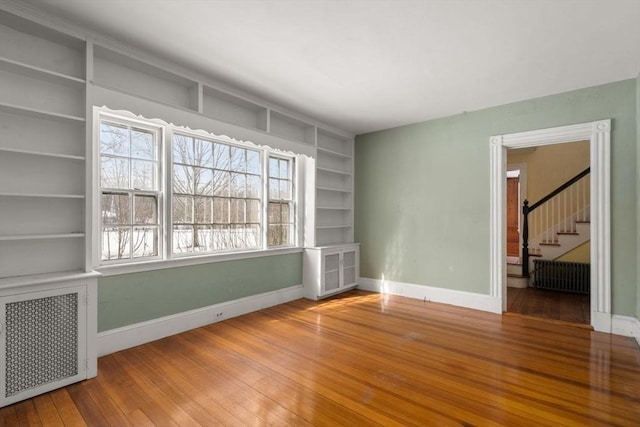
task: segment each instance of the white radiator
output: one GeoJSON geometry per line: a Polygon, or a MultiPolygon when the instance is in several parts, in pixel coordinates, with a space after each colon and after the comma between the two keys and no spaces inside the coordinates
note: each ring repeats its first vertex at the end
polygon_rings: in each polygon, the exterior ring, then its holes
{"type": "MultiPolygon", "coordinates": [[[[87,284],[77,286],[68,286],[31,292],[0,296],[0,407],[8,405],[34,396],[88,378],[88,368],[96,362],[88,360],[88,347],[87,310],[89,298],[87,284]]],[[[96,352],[89,352],[95,358],[96,352]]]]}

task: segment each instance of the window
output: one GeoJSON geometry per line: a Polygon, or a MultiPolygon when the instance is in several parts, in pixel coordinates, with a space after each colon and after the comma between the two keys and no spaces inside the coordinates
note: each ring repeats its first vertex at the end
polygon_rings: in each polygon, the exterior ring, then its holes
{"type": "Polygon", "coordinates": [[[100,197],[100,214],[101,264],[110,264],[243,251],[254,251],[295,246],[295,195],[294,157],[277,153],[273,150],[231,140],[225,137],[208,136],[202,132],[187,132],[167,124],[157,125],[137,119],[123,119],[107,113],[100,115],[99,123],[100,197]]]}
{"type": "Polygon", "coordinates": [[[146,128],[103,120],[100,124],[100,183],[101,231],[101,261],[156,257],[160,252],[159,236],[161,231],[159,209],[160,192],[159,183],[158,130],[150,128],[146,128]]]}
{"type": "Polygon", "coordinates": [[[173,254],[232,250],[255,249],[261,248],[261,211],[262,179],[261,152],[179,134],[174,134],[173,139],[173,183],[172,206],[173,254]]]}
{"type": "Polygon", "coordinates": [[[268,170],[269,174],[268,188],[269,196],[268,219],[268,246],[287,246],[292,244],[293,238],[293,191],[292,160],[278,157],[270,157],[268,170]]]}

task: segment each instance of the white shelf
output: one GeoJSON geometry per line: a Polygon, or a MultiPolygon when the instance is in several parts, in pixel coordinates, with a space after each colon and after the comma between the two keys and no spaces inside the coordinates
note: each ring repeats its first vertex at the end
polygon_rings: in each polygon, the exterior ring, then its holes
{"type": "Polygon", "coordinates": [[[353,191],[350,189],[338,188],[328,187],[316,186],[317,190],[335,192],[346,193],[350,193],[353,191]]]}
{"type": "Polygon", "coordinates": [[[0,147],[0,152],[18,153],[19,154],[32,155],[57,158],[75,160],[84,161],[86,157],[82,156],[70,155],[64,154],[45,152],[41,152],[33,150],[29,150],[19,149],[0,147]]]}
{"type": "Polygon", "coordinates": [[[63,198],[80,199],[84,199],[85,197],[84,195],[74,194],[57,194],[35,193],[18,193],[0,192],[0,196],[7,197],[21,197],[44,198],[63,198]]]}
{"type": "Polygon", "coordinates": [[[332,210],[345,211],[349,211],[353,208],[349,207],[341,207],[323,206],[317,206],[316,208],[319,210],[332,210]]]}
{"type": "Polygon", "coordinates": [[[78,232],[74,233],[66,233],[44,234],[39,234],[27,235],[29,234],[21,235],[8,235],[0,236],[0,241],[32,240],[58,239],[78,238],[82,238],[86,235],[82,232],[78,232]]]}
{"type": "Polygon", "coordinates": [[[334,169],[332,169],[324,167],[318,167],[316,168],[320,171],[337,174],[348,176],[351,176],[352,174],[353,173],[334,169]]]}
{"type": "Polygon", "coordinates": [[[3,57],[0,57],[0,69],[39,79],[48,81],[52,83],[67,85],[76,88],[82,88],[86,84],[86,80],[72,76],[56,72],[3,57]]]}
{"type": "Polygon", "coordinates": [[[350,155],[339,152],[326,148],[318,146],[317,149],[319,152],[336,157],[348,159],[350,159],[353,157],[350,155]]]}
{"type": "Polygon", "coordinates": [[[17,276],[4,278],[0,278],[0,289],[5,289],[21,287],[32,285],[60,282],[66,282],[74,280],[79,280],[95,278],[100,276],[100,273],[94,271],[90,272],[86,272],[82,270],[73,270],[61,272],[17,276]]]}
{"type": "Polygon", "coordinates": [[[38,109],[22,106],[10,104],[0,103],[0,111],[4,111],[10,113],[15,113],[27,115],[32,116],[39,118],[46,118],[59,119],[82,123],[86,121],[84,117],[76,116],[38,109]]]}
{"type": "Polygon", "coordinates": [[[352,226],[353,225],[349,225],[343,224],[345,225],[319,225],[315,227],[318,229],[342,229],[351,228],[352,226]]]}

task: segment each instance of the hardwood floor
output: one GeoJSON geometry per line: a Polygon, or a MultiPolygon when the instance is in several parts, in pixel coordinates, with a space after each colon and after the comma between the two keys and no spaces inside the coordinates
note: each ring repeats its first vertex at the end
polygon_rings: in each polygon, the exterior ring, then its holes
{"type": "Polygon", "coordinates": [[[554,320],[590,325],[590,301],[588,295],[563,292],[531,288],[510,288],[507,289],[507,312],[520,314],[554,320]]]}
{"type": "Polygon", "coordinates": [[[299,300],[215,324],[100,358],[98,377],[1,409],[0,421],[4,426],[23,425],[156,426],[175,425],[296,425],[356,426],[373,425],[459,425],[603,425],[638,426],[640,421],[640,350],[634,339],[526,318],[498,315],[406,298],[355,291],[323,302],[299,300]]]}

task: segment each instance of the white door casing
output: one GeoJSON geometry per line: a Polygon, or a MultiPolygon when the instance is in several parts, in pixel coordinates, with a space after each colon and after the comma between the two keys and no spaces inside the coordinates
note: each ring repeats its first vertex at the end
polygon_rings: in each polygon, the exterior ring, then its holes
{"type": "Polygon", "coordinates": [[[506,149],[511,148],[525,148],[586,140],[590,140],[591,196],[590,212],[591,216],[591,281],[590,288],[591,324],[596,331],[611,332],[610,211],[610,139],[611,119],[545,129],[493,136],[490,139],[490,295],[501,300],[502,310],[506,311],[506,169],[506,149]]]}

